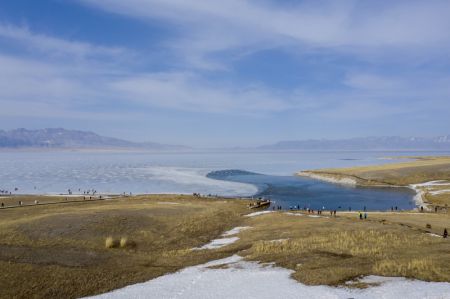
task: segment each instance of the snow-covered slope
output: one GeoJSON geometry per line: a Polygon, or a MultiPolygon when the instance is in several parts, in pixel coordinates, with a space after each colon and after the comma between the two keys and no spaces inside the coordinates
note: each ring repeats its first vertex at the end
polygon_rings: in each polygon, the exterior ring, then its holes
{"type": "Polygon", "coordinates": [[[293,298],[333,298],[396,299],[400,298],[417,299],[429,298],[450,299],[450,283],[437,283],[388,277],[368,276],[363,281],[380,285],[362,289],[338,288],[326,286],[307,286],[297,282],[290,277],[292,271],[270,265],[243,261],[240,256],[235,255],[228,258],[211,262],[201,265],[187,268],[176,273],[165,275],[147,282],[130,286],[108,293],[93,297],[97,299],[132,298],[212,298],[216,299],[225,298],[243,299],[252,298],[282,298],[286,299],[293,298]],[[223,267],[210,268],[219,265],[223,267]]]}

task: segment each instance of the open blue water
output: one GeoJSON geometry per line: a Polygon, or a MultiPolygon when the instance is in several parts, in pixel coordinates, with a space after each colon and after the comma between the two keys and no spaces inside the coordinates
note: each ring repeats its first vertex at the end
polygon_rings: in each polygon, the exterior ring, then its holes
{"type": "Polygon", "coordinates": [[[118,152],[102,151],[66,151],[44,152],[2,151],[0,155],[0,190],[13,190],[13,193],[30,194],[65,194],[69,188],[74,192],[94,189],[101,193],[177,193],[192,194],[193,192],[226,196],[268,196],[286,208],[295,205],[306,206],[317,209],[321,207],[346,209],[349,205],[354,209],[361,209],[364,205],[369,209],[388,209],[393,206],[406,209],[413,206],[412,199],[413,195],[409,190],[399,189],[378,189],[348,188],[305,178],[293,177],[294,173],[301,170],[335,167],[346,167],[398,162],[384,157],[420,155],[442,155],[450,153],[437,152],[321,152],[270,152],[202,151],[183,153],[118,152]],[[265,175],[221,177],[207,177],[208,173],[227,169],[240,169],[265,175]]]}
{"type": "Polygon", "coordinates": [[[415,207],[413,200],[415,192],[407,188],[380,188],[348,187],[297,176],[280,176],[266,175],[233,170],[211,172],[207,177],[223,180],[252,184],[258,186],[258,192],[254,196],[269,199],[274,202],[273,206],[280,206],[284,209],[299,209],[309,208],[315,210],[323,209],[332,210],[389,210],[393,207],[402,210],[411,209],[415,207]]]}

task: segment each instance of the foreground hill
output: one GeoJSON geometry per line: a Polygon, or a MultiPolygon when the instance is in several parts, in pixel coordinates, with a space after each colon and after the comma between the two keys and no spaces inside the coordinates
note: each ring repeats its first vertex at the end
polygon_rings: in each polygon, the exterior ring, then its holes
{"type": "Polygon", "coordinates": [[[114,294],[105,294],[103,298],[355,298],[448,298],[450,275],[450,240],[439,237],[449,222],[449,213],[392,212],[369,212],[368,219],[360,220],[356,212],[338,212],[335,217],[324,211],[323,215],[313,215],[304,211],[254,211],[247,208],[249,201],[219,198],[173,195],[144,195],[115,198],[105,200],[72,198],[68,201],[61,197],[26,196],[1,198],[8,207],[0,210],[0,298],[80,298],[130,286],[114,294]],[[423,282],[408,281],[406,285],[393,288],[392,276],[419,279],[423,282]],[[358,280],[369,275],[384,276],[381,290],[376,286],[372,276],[370,281],[358,280]],[[226,258],[234,263],[217,263],[226,258]],[[21,207],[16,204],[18,200],[25,202],[21,207]],[[341,288],[330,288],[323,285],[337,286],[341,288]],[[191,266],[203,265],[201,269],[191,266]],[[443,282],[438,284],[424,281],[443,282]]]}
{"type": "Polygon", "coordinates": [[[59,128],[50,128],[38,130],[28,130],[24,128],[7,131],[0,130],[0,148],[88,148],[96,148],[138,149],[161,150],[175,150],[186,149],[186,147],[177,145],[168,145],[151,142],[143,143],[132,142],[115,138],[101,136],[92,132],[71,130],[59,128]]]}

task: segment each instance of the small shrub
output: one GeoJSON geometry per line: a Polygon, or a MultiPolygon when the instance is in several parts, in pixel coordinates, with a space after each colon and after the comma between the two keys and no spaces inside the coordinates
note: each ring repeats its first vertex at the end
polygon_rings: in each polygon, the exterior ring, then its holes
{"type": "Polygon", "coordinates": [[[123,248],[132,248],[136,247],[136,243],[135,242],[130,240],[126,237],[122,237],[120,240],[120,247],[123,248]]]}
{"type": "Polygon", "coordinates": [[[432,227],[431,224],[426,224],[426,228],[429,229],[433,228],[432,227]]]}
{"type": "Polygon", "coordinates": [[[113,237],[107,237],[105,241],[105,247],[108,248],[114,248],[118,247],[119,243],[118,241],[113,239],[113,237]]]}

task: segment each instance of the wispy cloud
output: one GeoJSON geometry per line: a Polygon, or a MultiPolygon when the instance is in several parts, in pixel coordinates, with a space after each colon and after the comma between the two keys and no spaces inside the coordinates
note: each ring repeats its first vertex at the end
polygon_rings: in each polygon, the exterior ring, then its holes
{"type": "Polygon", "coordinates": [[[92,58],[100,56],[118,57],[118,56],[126,54],[131,54],[123,48],[119,47],[107,47],[95,45],[85,42],[68,40],[32,32],[26,27],[20,27],[9,24],[0,24],[0,38],[8,40],[16,44],[21,44],[25,49],[29,49],[31,51],[38,51],[42,54],[50,56],[58,56],[67,58],[68,55],[72,58],[92,58]]]}
{"type": "Polygon", "coordinates": [[[132,0],[128,1],[112,0],[99,1],[81,0],[83,2],[111,12],[145,20],[159,19],[177,25],[183,37],[172,42],[174,48],[190,62],[199,67],[220,67],[220,63],[211,59],[210,54],[225,51],[265,48],[270,44],[281,47],[295,45],[303,50],[310,48],[323,48],[356,55],[371,55],[382,50],[385,56],[419,52],[440,51],[444,53],[450,49],[450,20],[447,13],[450,9],[450,3],[446,1],[408,1],[365,3],[354,1],[304,1],[298,4],[284,4],[277,1],[261,1],[239,0],[222,1],[174,0],[132,0]]]}
{"type": "MultiPolygon", "coordinates": [[[[105,46],[92,39],[80,40],[36,31],[31,27],[18,26],[0,21],[0,106],[0,115],[22,117],[34,115],[83,119],[109,119],[131,111],[129,118],[144,119],[156,109],[179,115],[184,111],[188,115],[207,115],[205,119],[213,120],[217,117],[264,117],[272,120],[272,126],[282,124],[288,116],[285,127],[290,130],[289,124],[301,120],[309,123],[339,123],[390,118],[394,120],[404,114],[413,115],[423,112],[438,114],[450,110],[450,79],[448,75],[450,43],[450,19],[447,15],[450,5],[449,1],[398,1],[394,2],[328,1],[261,1],[239,0],[220,1],[210,0],[102,0],[78,0],[89,9],[93,8],[124,16],[131,22],[139,20],[140,36],[144,41],[154,21],[171,28],[170,33],[157,40],[163,56],[156,69],[148,61],[152,45],[145,44],[131,49],[127,45],[105,46]],[[267,58],[274,67],[288,55],[287,63],[298,64],[297,78],[288,84],[272,84],[281,73],[267,69],[268,74],[254,72],[247,77],[237,64],[267,49],[274,49],[278,53],[267,58]],[[319,78],[318,83],[308,76],[308,66],[319,78]]],[[[259,61],[250,63],[250,68],[258,65],[259,61]]]]}
{"type": "Polygon", "coordinates": [[[74,115],[83,116],[80,112],[88,110],[90,106],[102,105],[103,109],[108,109],[107,103],[125,104],[130,110],[134,107],[141,107],[145,109],[156,107],[186,111],[205,113],[257,115],[285,110],[299,106],[290,96],[283,96],[261,86],[235,87],[231,85],[211,84],[201,77],[188,73],[152,73],[111,75],[116,69],[103,68],[101,74],[99,68],[92,72],[87,68],[78,67],[78,71],[71,68],[71,64],[64,66],[57,64],[38,62],[33,60],[21,59],[0,55],[0,88],[0,103],[10,108],[4,109],[1,114],[15,114],[22,113],[29,116],[30,110],[24,108],[31,102],[35,107],[39,102],[42,107],[46,106],[51,118],[52,110],[57,111],[59,118],[64,110],[66,115],[74,115]],[[11,104],[12,100],[18,104],[12,107],[18,111],[11,111],[11,104]]]}
{"type": "Polygon", "coordinates": [[[272,91],[260,86],[254,86],[238,87],[221,84],[213,84],[206,81],[202,78],[191,73],[154,73],[128,77],[112,82],[109,86],[116,94],[125,98],[133,99],[143,104],[188,111],[197,111],[214,113],[255,114],[282,111],[295,107],[293,102],[289,102],[287,98],[276,94],[272,91]]]}

